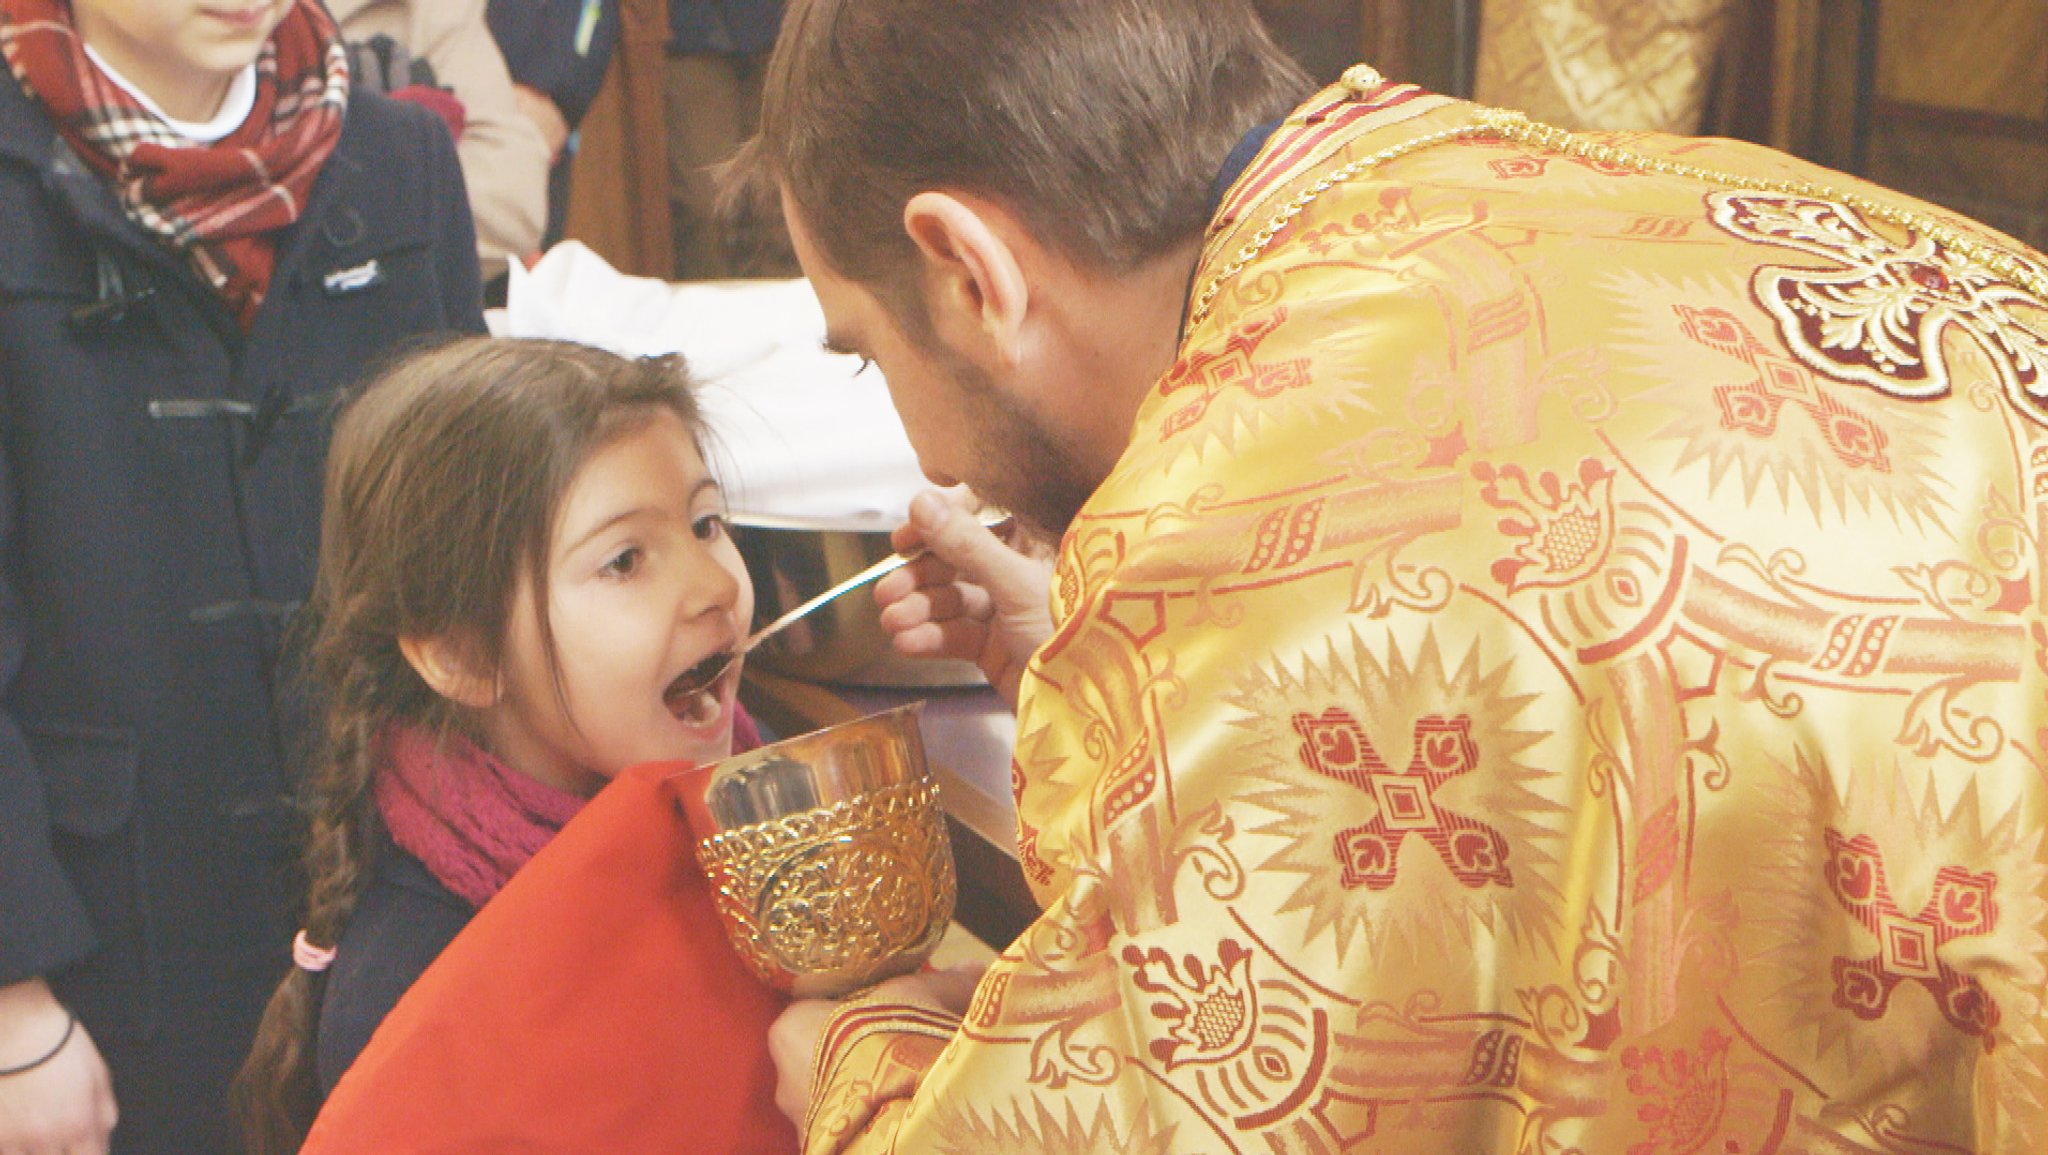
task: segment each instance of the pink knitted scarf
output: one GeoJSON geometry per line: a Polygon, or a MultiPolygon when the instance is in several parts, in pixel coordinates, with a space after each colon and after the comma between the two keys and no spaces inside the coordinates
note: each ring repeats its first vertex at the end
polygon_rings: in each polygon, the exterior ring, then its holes
{"type": "Polygon", "coordinates": [[[388,735],[385,764],[374,785],[375,802],[394,843],[420,860],[444,886],[474,906],[481,907],[582,808],[585,798],[540,782],[509,767],[465,739],[451,736],[444,741],[409,727],[388,735]]]}
{"type": "MultiPolygon", "coordinates": [[[[375,804],[395,844],[419,859],[443,886],[478,908],[493,896],[586,804],[583,797],[542,783],[510,767],[467,740],[452,735],[444,741],[420,729],[396,728],[387,735],[384,765],[373,786],[375,804]]],[[[754,722],[735,706],[734,748],[737,753],[760,745],[754,722]]]]}

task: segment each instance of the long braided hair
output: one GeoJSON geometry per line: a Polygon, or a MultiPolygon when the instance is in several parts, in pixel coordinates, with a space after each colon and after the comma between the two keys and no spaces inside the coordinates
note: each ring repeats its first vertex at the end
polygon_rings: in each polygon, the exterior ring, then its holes
{"type": "MultiPolygon", "coordinates": [[[[337,421],[327,464],[320,560],[308,612],[307,677],[324,715],[320,751],[304,779],[306,902],[303,925],[308,942],[329,949],[339,941],[370,873],[379,820],[371,797],[383,735],[396,725],[475,738],[462,709],[431,691],[401,653],[400,638],[448,638],[475,670],[496,670],[520,577],[531,579],[548,652],[546,562],[556,509],[579,467],[600,447],[662,411],[676,414],[702,441],[702,418],[679,359],[631,360],[569,343],[466,338],[407,356],[380,375],[352,400],[337,421]]],[[[296,967],[276,988],[232,1095],[249,1155],[286,1155],[299,1149],[320,1103],[313,1051],[325,977],[296,967]]]]}

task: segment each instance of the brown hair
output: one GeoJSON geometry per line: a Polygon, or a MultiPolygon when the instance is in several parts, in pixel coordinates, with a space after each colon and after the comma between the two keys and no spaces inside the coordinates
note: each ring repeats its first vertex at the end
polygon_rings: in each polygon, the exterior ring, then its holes
{"type": "Polygon", "coordinates": [[[1234,144],[1253,126],[1285,115],[1311,91],[1313,83],[1272,41],[1246,0],[797,0],[788,9],[767,78],[761,133],[737,166],[743,180],[783,187],[833,270],[872,287],[895,308],[915,298],[906,279],[913,249],[902,223],[904,205],[920,191],[950,188],[986,196],[1020,214],[1037,235],[1085,266],[1123,273],[1200,234],[1208,222],[1210,186],[1234,144]]]}
{"type": "MultiPolygon", "coordinates": [[[[305,781],[308,894],[303,926],[311,943],[331,947],[340,940],[369,871],[376,817],[371,792],[383,731],[404,724],[444,735],[466,728],[460,709],[434,693],[401,655],[400,637],[456,638],[478,669],[496,669],[520,577],[531,577],[539,605],[546,607],[545,566],[556,509],[575,473],[595,450],[662,411],[675,413],[702,440],[701,417],[679,359],[632,360],[567,343],[465,338],[406,357],[381,374],[344,410],[336,425],[327,465],[320,559],[308,616],[307,676],[325,714],[322,748],[305,781]]],[[[279,1155],[299,1149],[319,1102],[312,1048],[324,979],[296,968],[280,983],[267,1008],[253,1048],[234,1086],[234,1103],[250,1155],[279,1155]]]]}

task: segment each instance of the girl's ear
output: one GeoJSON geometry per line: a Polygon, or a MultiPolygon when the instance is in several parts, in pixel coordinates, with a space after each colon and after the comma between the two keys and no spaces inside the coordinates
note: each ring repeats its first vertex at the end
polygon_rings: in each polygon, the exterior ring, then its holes
{"type": "Polygon", "coordinates": [[[407,662],[435,693],[458,705],[476,710],[484,710],[496,705],[502,696],[502,688],[494,672],[480,668],[472,657],[470,648],[445,635],[426,637],[400,637],[398,646],[407,662]]]}

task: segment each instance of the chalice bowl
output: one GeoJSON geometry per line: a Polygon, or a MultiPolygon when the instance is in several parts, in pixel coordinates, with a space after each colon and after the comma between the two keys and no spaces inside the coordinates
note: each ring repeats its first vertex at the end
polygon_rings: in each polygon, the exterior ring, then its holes
{"type": "Polygon", "coordinates": [[[738,951],[765,982],[800,997],[837,997],[920,967],[936,947],[951,919],[956,892],[955,873],[937,786],[929,773],[918,723],[921,701],[756,749],[683,774],[677,788],[697,841],[697,856],[710,881],[721,920],[738,951]]]}

